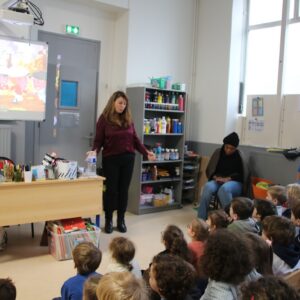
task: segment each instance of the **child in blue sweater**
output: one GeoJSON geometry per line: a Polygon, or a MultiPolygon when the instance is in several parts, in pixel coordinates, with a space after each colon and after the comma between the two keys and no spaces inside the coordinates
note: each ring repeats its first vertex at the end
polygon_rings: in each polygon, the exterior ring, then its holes
{"type": "Polygon", "coordinates": [[[89,276],[99,274],[95,272],[101,263],[102,255],[101,251],[94,244],[90,242],[82,242],[74,248],[72,253],[75,266],[77,270],[77,275],[74,276],[65,281],[61,289],[61,300],[82,300],[83,294],[83,287],[85,282],[89,276]]]}

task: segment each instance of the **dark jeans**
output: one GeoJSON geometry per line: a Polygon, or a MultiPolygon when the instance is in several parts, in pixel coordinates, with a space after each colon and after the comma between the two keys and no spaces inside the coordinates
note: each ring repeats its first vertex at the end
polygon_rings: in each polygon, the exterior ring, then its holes
{"type": "Polygon", "coordinates": [[[135,155],[132,153],[126,153],[122,154],[103,158],[102,162],[104,177],[106,177],[105,183],[106,189],[104,193],[103,200],[105,214],[106,218],[111,218],[114,210],[118,210],[118,216],[122,218],[126,210],[128,201],[128,191],[133,171],[135,155]]]}

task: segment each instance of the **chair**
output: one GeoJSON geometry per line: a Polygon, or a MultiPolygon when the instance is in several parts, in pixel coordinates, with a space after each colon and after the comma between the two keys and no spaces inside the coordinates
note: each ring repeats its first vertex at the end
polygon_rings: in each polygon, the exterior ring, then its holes
{"type": "Polygon", "coordinates": [[[208,210],[216,210],[222,207],[219,199],[217,194],[214,194],[211,199],[210,201],[208,210]]]}
{"type": "Polygon", "coordinates": [[[300,292],[300,269],[295,271],[291,273],[290,273],[283,277],[283,278],[289,285],[293,287],[299,292],[300,292]]]}

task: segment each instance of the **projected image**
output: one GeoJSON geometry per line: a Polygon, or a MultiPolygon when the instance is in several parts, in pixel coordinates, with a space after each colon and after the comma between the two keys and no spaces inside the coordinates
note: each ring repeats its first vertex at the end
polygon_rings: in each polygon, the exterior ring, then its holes
{"type": "Polygon", "coordinates": [[[0,39],[0,119],[25,120],[40,120],[44,119],[45,112],[46,90],[47,68],[47,64],[48,48],[46,44],[41,44],[0,39]]]}

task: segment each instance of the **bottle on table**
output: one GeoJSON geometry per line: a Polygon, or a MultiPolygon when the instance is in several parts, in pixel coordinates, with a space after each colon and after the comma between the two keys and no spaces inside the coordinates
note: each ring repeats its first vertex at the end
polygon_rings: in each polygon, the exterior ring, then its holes
{"type": "Polygon", "coordinates": [[[86,168],[86,172],[85,172],[87,176],[96,176],[97,174],[96,175],[97,165],[97,159],[96,155],[92,154],[91,154],[87,157],[86,161],[87,163],[86,168]]]}

